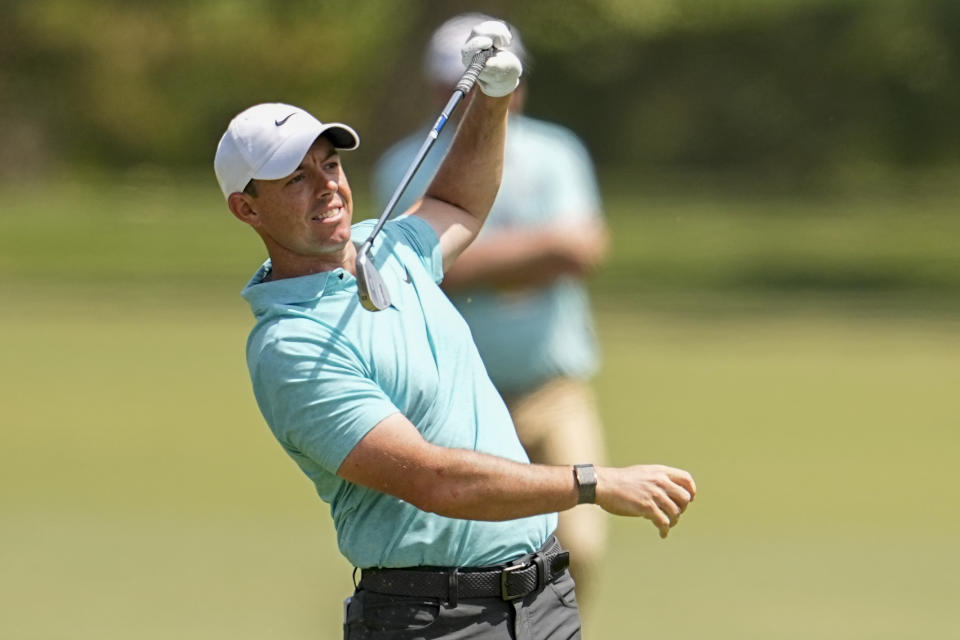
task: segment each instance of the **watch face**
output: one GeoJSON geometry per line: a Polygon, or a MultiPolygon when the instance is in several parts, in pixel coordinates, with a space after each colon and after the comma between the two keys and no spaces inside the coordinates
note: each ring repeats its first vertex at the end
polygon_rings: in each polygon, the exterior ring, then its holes
{"type": "Polygon", "coordinates": [[[576,465],[577,475],[578,482],[582,484],[596,484],[597,478],[594,466],[591,464],[587,465],[576,465]]]}
{"type": "Polygon", "coordinates": [[[579,493],[579,503],[591,503],[595,502],[597,479],[597,475],[594,465],[590,464],[574,465],[575,477],[577,482],[579,493]]]}

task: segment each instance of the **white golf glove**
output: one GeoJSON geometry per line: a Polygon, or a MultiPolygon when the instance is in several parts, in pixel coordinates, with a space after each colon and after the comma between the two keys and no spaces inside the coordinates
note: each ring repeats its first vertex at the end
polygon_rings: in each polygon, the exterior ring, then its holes
{"type": "Polygon", "coordinates": [[[496,51],[487,61],[477,80],[483,93],[491,97],[503,97],[512,92],[518,85],[522,70],[522,64],[517,55],[502,49],[510,44],[512,36],[506,24],[500,21],[485,21],[473,27],[470,35],[461,49],[463,63],[468,66],[475,55],[481,51],[492,48],[496,51]]]}

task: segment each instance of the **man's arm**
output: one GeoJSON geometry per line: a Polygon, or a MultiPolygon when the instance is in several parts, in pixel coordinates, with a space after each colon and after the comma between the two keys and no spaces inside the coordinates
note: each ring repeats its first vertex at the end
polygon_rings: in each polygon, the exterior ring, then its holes
{"type": "Polygon", "coordinates": [[[411,212],[429,222],[439,238],[445,271],[476,237],[496,197],[502,173],[504,144],[509,97],[492,98],[478,92],[473,98],[457,131],[451,147],[422,199],[411,212]]]}
{"type": "MultiPolygon", "coordinates": [[[[578,501],[578,492],[571,467],[524,464],[468,450],[445,448],[428,443],[402,414],[396,413],[380,422],[348,454],[337,473],[346,480],[399,498],[423,510],[449,517],[479,520],[507,520],[572,508],[578,501]]],[[[664,538],[696,493],[694,479],[685,471],[659,465],[639,465],[625,468],[599,467],[596,503],[613,514],[648,518],[658,529],[664,538]]]]}
{"type": "Polygon", "coordinates": [[[554,124],[530,125],[530,133],[519,131],[510,145],[514,157],[505,161],[527,168],[516,175],[504,176],[502,189],[510,188],[498,201],[499,210],[491,215],[501,215],[496,229],[487,229],[464,252],[445,274],[443,287],[451,292],[463,288],[535,288],[548,285],[558,278],[585,278],[597,267],[605,256],[609,239],[600,209],[600,195],[588,149],[573,133],[554,124]],[[526,181],[520,197],[514,184],[507,184],[511,181],[526,181]]]}
{"type": "Polygon", "coordinates": [[[505,24],[497,21],[488,21],[477,25],[462,50],[465,62],[481,51],[492,48],[496,51],[487,61],[478,78],[479,91],[475,90],[449,150],[423,197],[410,212],[426,220],[438,235],[445,271],[477,235],[496,197],[502,175],[506,122],[511,93],[519,83],[522,66],[516,55],[499,49],[509,45],[511,36],[505,24]]]}
{"type": "Polygon", "coordinates": [[[519,288],[544,286],[563,276],[583,278],[590,274],[605,257],[608,245],[607,227],[598,219],[584,222],[544,228],[517,229],[489,232],[467,248],[445,274],[443,288],[452,291],[480,286],[498,288],[519,288]]]}

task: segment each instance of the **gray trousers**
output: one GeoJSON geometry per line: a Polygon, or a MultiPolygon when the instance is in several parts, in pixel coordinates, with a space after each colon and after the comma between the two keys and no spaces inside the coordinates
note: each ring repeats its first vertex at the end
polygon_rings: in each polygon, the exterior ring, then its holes
{"type": "Polygon", "coordinates": [[[499,598],[461,599],[454,608],[439,599],[379,594],[359,589],[345,602],[344,640],[424,640],[440,638],[458,640],[476,639],[517,640],[564,640],[581,639],[581,622],[572,578],[567,571],[561,577],[521,599],[506,601],[499,598]]]}

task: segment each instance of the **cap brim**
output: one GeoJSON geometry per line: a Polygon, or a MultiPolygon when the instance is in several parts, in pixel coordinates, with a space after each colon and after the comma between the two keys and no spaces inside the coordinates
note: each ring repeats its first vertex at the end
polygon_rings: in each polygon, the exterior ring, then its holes
{"type": "Polygon", "coordinates": [[[296,170],[317,138],[323,135],[329,139],[335,148],[349,150],[356,149],[359,144],[359,138],[354,130],[349,126],[339,123],[329,123],[319,126],[305,128],[291,136],[282,143],[268,160],[254,175],[253,179],[271,180],[278,179],[288,176],[296,170]]]}
{"type": "Polygon", "coordinates": [[[347,150],[351,150],[356,149],[359,145],[359,137],[355,131],[350,127],[341,123],[328,123],[323,125],[321,134],[329,138],[336,148],[347,150]]]}

